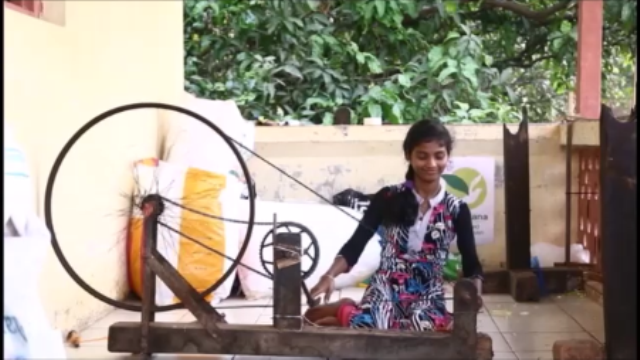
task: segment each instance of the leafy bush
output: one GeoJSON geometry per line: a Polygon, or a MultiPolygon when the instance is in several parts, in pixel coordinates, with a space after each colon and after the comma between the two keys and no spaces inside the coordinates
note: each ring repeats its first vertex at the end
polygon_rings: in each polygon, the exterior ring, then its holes
{"type": "MultiPolygon", "coordinates": [[[[353,113],[352,120],[379,116],[391,123],[409,123],[427,117],[438,118],[446,122],[470,123],[519,122],[521,105],[529,105],[531,121],[549,121],[566,109],[566,98],[574,82],[576,45],[577,5],[572,1],[544,0],[514,1],[492,0],[427,1],[413,0],[380,0],[358,1],[348,0],[185,0],[185,44],[186,90],[201,97],[236,100],[246,118],[295,119],[331,124],[336,107],[347,106],[353,113]]],[[[614,100],[628,99],[633,88],[632,84],[636,38],[636,2],[628,0],[606,2],[604,63],[607,97],[614,100]]]]}

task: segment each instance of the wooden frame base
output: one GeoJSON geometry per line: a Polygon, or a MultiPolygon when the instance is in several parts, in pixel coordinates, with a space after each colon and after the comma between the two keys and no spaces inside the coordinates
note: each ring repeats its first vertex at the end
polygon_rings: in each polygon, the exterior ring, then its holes
{"type": "MultiPolygon", "coordinates": [[[[423,359],[433,356],[438,359],[492,359],[491,338],[487,335],[479,334],[476,349],[477,355],[470,357],[466,350],[470,345],[457,340],[451,334],[439,333],[419,333],[331,328],[305,327],[301,330],[276,329],[268,325],[244,325],[220,324],[216,331],[217,339],[213,339],[199,323],[152,323],[149,330],[150,341],[147,352],[163,354],[226,354],[330,358],[357,359],[423,359]]],[[[108,348],[110,352],[131,353],[141,353],[140,341],[141,327],[140,323],[122,322],[110,326],[108,348]]]]}
{"type": "Polygon", "coordinates": [[[477,289],[471,280],[459,280],[454,287],[454,301],[453,328],[451,333],[366,330],[339,328],[322,328],[304,325],[301,306],[301,237],[299,233],[277,233],[274,218],[274,321],[272,326],[240,325],[227,324],[222,316],[209,304],[201,296],[156,249],[158,209],[162,209],[161,200],[156,197],[147,200],[148,210],[144,219],[145,235],[143,290],[144,298],[142,302],[141,322],[116,323],[109,328],[108,347],[110,352],[135,353],[147,358],[156,353],[197,354],[234,354],[266,356],[316,357],[350,359],[411,359],[466,360],[478,358],[484,360],[492,359],[491,338],[485,335],[478,335],[476,328],[479,299],[477,289]],[[197,319],[196,323],[155,323],[154,302],[156,276],[163,281],[197,319]]]}

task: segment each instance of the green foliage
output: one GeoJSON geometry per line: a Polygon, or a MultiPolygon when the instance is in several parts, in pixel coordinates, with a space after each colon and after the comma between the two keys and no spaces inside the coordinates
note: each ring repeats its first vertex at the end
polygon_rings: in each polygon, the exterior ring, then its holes
{"type": "MultiPolygon", "coordinates": [[[[187,91],[208,98],[236,100],[246,118],[295,119],[331,124],[333,111],[339,106],[348,106],[356,119],[381,116],[390,123],[408,123],[428,117],[459,123],[518,122],[522,105],[529,105],[531,121],[549,121],[564,110],[567,94],[574,84],[576,55],[576,2],[561,0],[530,0],[526,1],[476,0],[443,1],[439,0],[185,0],[185,55],[187,91]]],[[[633,86],[633,61],[636,45],[636,2],[630,0],[606,1],[604,58],[605,98],[615,102],[628,98],[633,86]]]]}

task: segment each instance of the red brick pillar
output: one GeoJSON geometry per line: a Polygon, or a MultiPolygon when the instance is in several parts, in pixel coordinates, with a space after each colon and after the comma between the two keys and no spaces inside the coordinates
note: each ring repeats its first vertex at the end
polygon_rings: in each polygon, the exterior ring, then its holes
{"type": "Polygon", "coordinates": [[[600,118],[601,94],[602,85],[601,82],[601,75],[602,71],[601,67],[603,32],[603,0],[589,0],[587,1],[578,1],[578,45],[577,68],[576,101],[577,114],[581,117],[596,120],[600,118]]]}

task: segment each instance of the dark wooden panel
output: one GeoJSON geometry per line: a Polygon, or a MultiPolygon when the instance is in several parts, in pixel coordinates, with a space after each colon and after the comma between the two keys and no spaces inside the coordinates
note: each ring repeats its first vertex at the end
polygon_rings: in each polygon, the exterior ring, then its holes
{"type": "Polygon", "coordinates": [[[530,196],[528,119],[526,110],[523,110],[523,120],[520,124],[516,134],[511,134],[506,125],[503,126],[505,194],[506,250],[506,262],[508,270],[521,270],[530,269],[531,247],[530,196]]]}
{"type": "Polygon", "coordinates": [[[605,322],[605,336],[606,358],[610,360],[637,359],[637,221],[637,121],[618,122],[609,108],[603,105],[600,122],[601,150],[601,195],[602,261],[603,287],[603,299],[605,322]]]}

